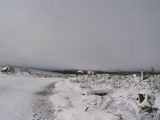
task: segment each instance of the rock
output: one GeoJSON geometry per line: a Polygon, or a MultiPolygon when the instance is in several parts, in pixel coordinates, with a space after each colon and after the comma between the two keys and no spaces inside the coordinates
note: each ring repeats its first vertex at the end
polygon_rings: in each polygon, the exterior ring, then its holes
{"type": "Polygon", "coordinates": [[[1,72],[6,72],[4,73],[13,72],[15,71],[13,67],[9,66],[6,66],[2,68],[1,72]]]}
{"type": "Polygon", "coordinates": [[[143,91],[139,91],[139,92],[136,99],[137,101],[138,106],[142,108],[142,109],[147,108],[152,108],[152,106],[153,106],[155,101],[155,97],[154,93],[150,90],[141,90],[143,91]]]}

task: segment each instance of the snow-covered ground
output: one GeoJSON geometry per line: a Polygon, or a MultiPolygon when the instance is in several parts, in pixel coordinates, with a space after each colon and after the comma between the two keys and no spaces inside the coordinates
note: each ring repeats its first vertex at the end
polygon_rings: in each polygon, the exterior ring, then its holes
{"type": "Polygon", "coordinates": [[[65,75],[53,73],[49,73],[37,71],[38,72],[33,71],[29,72],[23,71],[19,71],[14,74],[8,74],[0,73],[0,119],[5,120],[160,120],[160,75],[154,75],[147,76],[146,80],[141,80],[141,76],[131,75],[110,75],[106,74],[96,75],[65,75]]]}
{"type": "Polygon", "coordinates": [[[46,96],[39,94],[40,93],[44,91],[45,91],[45,87],[56,82],[57,79],[47,78],[41,78],[29,77],[17,75],[5,75],[0,73],[0,120],[46,120],[52,120],[53,117],[50,117],[54,115],[53,114],[50,101],[48,101],[46,96]],[[46,118],[41,118],[44,117],[46,118]]]}

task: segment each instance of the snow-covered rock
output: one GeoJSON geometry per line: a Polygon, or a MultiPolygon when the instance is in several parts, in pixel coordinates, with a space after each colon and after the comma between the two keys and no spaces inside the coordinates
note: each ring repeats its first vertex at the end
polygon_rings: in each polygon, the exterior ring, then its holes
{"type": "Polygon", "coordinates": [[[6,66],[2,68],[1,72],[6,72],[4,73],[13,72],[15,71],[13,67],[9,66],[6,66]]]}
{"type": "Polygon", "coordinates": [[[148,90],[143,90],[139,91],[139,92],[137,96],[137,101],[138,105],[142,108],[151,107],[154,105],[155,100],[155,96],[153,92],[154,91],[148,90]]]}

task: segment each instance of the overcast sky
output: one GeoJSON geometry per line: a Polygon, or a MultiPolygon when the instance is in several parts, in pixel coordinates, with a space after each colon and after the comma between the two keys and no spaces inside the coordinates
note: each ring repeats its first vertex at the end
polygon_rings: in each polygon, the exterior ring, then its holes
{"type": "Polygon", "coordinates": [[[53,69],[58,68],[63,69],[76,69],[121,70],[136,70],[147,69],[149,70],[153,67],[160,70],[160,0],[0,0],[0,64],[3,65],[9,64],[14,65],[35,67],[53,69]]]}

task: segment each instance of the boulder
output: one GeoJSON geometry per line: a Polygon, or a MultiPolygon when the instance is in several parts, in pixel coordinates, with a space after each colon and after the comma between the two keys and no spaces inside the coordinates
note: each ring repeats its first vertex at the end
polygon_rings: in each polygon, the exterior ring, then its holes
{"type": "Polygon", "coordinates": [[[148,108],[152,108],[152,106],[153,106],[155,101],[155,97],[154,93],[150,90],[142,90],[138,92],[138,94],[136,98],[138,106],[142,108],[143,109],[148,108]]]}
{"type": "Polygon", "coordinates": [[[9,66],[6,66],[2,68],[1,72],[7,73],[10,72],[14,72],[15,71],[13,67],[9,66]]]}

